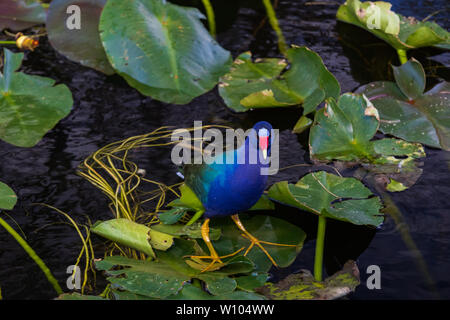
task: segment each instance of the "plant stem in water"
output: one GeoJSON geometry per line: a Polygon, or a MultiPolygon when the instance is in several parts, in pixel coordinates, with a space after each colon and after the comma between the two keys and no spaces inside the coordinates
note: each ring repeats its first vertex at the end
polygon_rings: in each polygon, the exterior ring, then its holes
{"type": "Polygon", "coordinates": [[[216,35],[216,28],[214,11],[212,6],[209,0],[202,0],[204,7],[206,11],[208,22],[210,33],[214,38],[216,35]]]}
{"type": "Polygon", "coordinates": [[[28,254],[35,262],[45,274],[48,280],[52,285],[58,295],[62,294],[63,292],[57,281],[54,277],[51,272],[42,260],[36,253],[18,233],[5,221],[0,217],[0,225],[4,227],[14,238],[23,248],[28,254]]]}
{"type": "Polygon", "coordinates": [[[287,48],[286,42],[280,27],[273,7],[270,0],[262,0],[266,10],[269,20],[270,23],[272,27],[276,33],[278,38],[278,46],[281,53],[286,56],[287,48]]]}
{"type": "Polygon", "coordinates": [[[399,59],[401,63],[402,64],[406,63],[408,60],[406,51],[402,49],[398,49],[397,52],[399,59]]]}
{"type": "Polygon", "coordinates": [[[321,215],[319,215],[316,244],[315,254],[314,269],[314,277],[316,281],[322,281],[323,258],[324,246],[325,233],[326,227],[326,218],[321,215]]]}

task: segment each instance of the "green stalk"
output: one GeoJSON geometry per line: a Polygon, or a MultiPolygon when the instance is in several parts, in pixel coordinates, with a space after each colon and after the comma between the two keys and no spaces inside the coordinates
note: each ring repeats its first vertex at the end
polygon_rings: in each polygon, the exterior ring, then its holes
{"type": "Polygon", "coordinates": [[[208,22],[209,27],[210,31],[210,33],[214,38],[216,35],[216,28],[214,11],[212,6],[209,0],[202,0],[202,2],[206,11],[208,22]]]}
{"type": "Polygon", "coordinates": [[[400,61],[402,65],[408,61],[407,54],[406,50],[401,49],[397,49],[397,53],[400,61]]]}
{"type": "Polygon", "coordinates": [[[16,43],[16,41],[0,41],[0,44],[10,44],[15,45],[16,43]]]}
{"type": "Polygon", "coordinates": [[[45,264],[39,257],[36,253],[27,243],[7,222],[0,218],[0,225],[4,227],[24,249],[40,268],[46,276],[49,282],[51,283],[58,295],[62,294],[63,292],[57,281],[54,277],[51,272],[45,264]]]}
{"type": "Polygon", "coordinates": [[[272,27],[276,33],[278,38],[278,46],[281,53],[286,56],[287,51],[287,47],[285,39],[283,35],[280,27],[273,7],[270,0],[262,0],[266,10],[269,21],[272,27]]]}
{"type": "Polygon", "coordinates": [[[315,254],[314,269],[314,276],[316,281],[322,281],[323,258],[324,246],[325,233],[326,227],[326,218],[321,215],[319,215],[316,244],[315,254]]]}

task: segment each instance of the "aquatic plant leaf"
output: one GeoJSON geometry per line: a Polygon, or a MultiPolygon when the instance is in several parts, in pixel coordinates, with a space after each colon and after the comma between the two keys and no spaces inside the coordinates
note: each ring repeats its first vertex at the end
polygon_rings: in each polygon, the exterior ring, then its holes
{"type": "Polygon", "coordinates": [[[230,275],[250,272],[254,269],[254,265],[248,258],[241,256],[237,256],[230,259],[226,262],[226,266],[219,271],[209,272],[205,272],[192,268],[184,262],[185,256],[195,254],[194,241],[177,239],[174,246],[168,250],[158,253],[158,261],[145,261],[135,260],[117,256],[113,257],[108,257],[96,263],[97,269],[106,271],[111,276],[107,279],[113,284],[119,285],[120,289],[136,294],[154,298],[164,298],[171,294],[175,294],[188,281],[194,278],[204,281],[211,293],[216,295],[229,294],[236,288],[236,283],[232,278],[226,278],[230,275]],[[117,270],[113,266],[121,266],[127,268],[117,270]]]}
{"type": "Polygon", "coordinates": [[[450,39],[450,34],[436,23],[428,21],[419,21],[410,17],[408,18],[391,11],[391,3],[381,1],[371,2],[372,1],[361,2],[357,0],[348,0],[338,8],[337,19],[347,23],[353,24],[370,32],[379,38],[390,44],[393,48],[405,50],[428,46],[437,46],[444,48],[449,45],[450,39]]]}
{"type": "Polygon", "coordinates": [[[274,204],[267,196],[263,194],[259,200],[249,209],[249,211],[258,210],[273,210],[275,209],[275,205],[274,204]]]}
{"type": "Polygon", "coordinates": [[[16,54],[4,48],[4,56],[3,73],[0,73],[0,139],[17,146],[24,147],[31,147],[38,143],[41,138],[50,130],[63,118],[68,115],[73,104],[72,94],[66,85],[60,84],[55,86],[55,81],[49,78],[29,75],[19,72],[14,72],[20,67],[23,57],[23,53],[16,54]]]}
{"type": "Polygon", "coordinates": [[[348,261],[344,266],[342,270],[327,278],[321,282],[315,280],[313,275],[307,270],[301,270],[301,272],[296,274],[291,274],[276,284],[272,283],[267,283],[263,287],[256,289],[256,292],[262,294],[272,300],[330,300],[340,298],[354,291],[360,283],[359,272],[357,265],[354,261],[348,261]]]}
{"type": "Polygon", "coordinates": [[[180,220],[185,214],[188,210],[185,208],[175,207],[165,212],[162,212],[158,213],[158,217],[160,221],[164,224],[169,225],[174,224],[180,220]]]}
{"type": "Polygon", "coordinates": [[[372,102],[379,112],[381,121],[380,129],[383,133],[395,136],[411,142],[418,142],[430,146],[450,151],[450,83],[442,82],[424,94],[425,74],[422,67],[418,61],[412,59],[400,67],[395,68],[396,82],[380,81],[371,83],[361,87],[356,91],[364,94],[372,102]]]}
{"type": "Polygon", "coordinates": [[[35,25],[45,23],[46,14],[44,9],[39,1],[27,0],[2,0],[0,3],[0,31],[6,28],[10,29],[14,31],[18,31],[29,28],[35,25]]]}
{"type": "MultiPolygon", "coordinates": [[[[152,229],[157,231],[177,237],[186,236],[190,238],[195,239],[202,238],[201,231],[201,223],[196,223],[191,225],[175,224],[177,225],[158,224],[152,225],[152,229]]],[[[220,238],[221,234],[221,230],[217,228],[210,228],[210,233],[209,233],[211,240],[216,240],[220,238]]]]}
{"type": "Polygon", "coordinates": [[[316,160],[330,160],[357,161],[369,163],[381,164],[397,162],[390,156],[410,156],[414,158],[424,156],[424,152],[422,146],[418,144],[412,144],[401,140],[391,139],[372,140],[380,125],[380,120],[378,111],[368,99],[363,95],[346,93],[341,96],[337,102],[332,98],[328,99],[325,107],[317,111],[315,117],[310,133],[309,141],[311,157],[316,160]]]}
{"type": "Polygon", "coordinates": [[[137,223],[130,220],[121,218],[122,219],[114,219],[102,222],[97,222],[91,229],[92,232],[112,241],[140,251],[154,258],[155,254],[152,248],[159,250],[166,250],[172,246],[173,242],[173,236],[152,229],[142,224],[137,223]]]}
{"type": "Polygon", "coordinates": [[[294,133],[300,134],[301,133],[311,126],[313,123],[313,122],[309,117],[305,116],[301,116],[300,118],[295,125],[292,131],[294,133]]]}
{"type": "Polygon", "coordinates": [[[255,288],[259,288],[265,284],[269,276],[267,273],[252,273],[254,274],[237,277],[235,279],[237,283],[237,287],[245,291],[253,292],[255,288]]]}
{"type": "Polygon", "coordinates": [[[8,186],[0,181],[0,209],[8,210],[12,210],[16,204],[17,202],[17,196],[13,190],[8,186]]]}
{"type": "Polygon", "coordinates": [[[190,276],[174,270],[163,263],[152,261],[130,259],[122,256],[111,256],[96,262],[96,269],[104,271],[111,276],[107,278],[112,284],[117,286],[122,290],[128,291],[140,295],[147,296],[153,298],[165,298],[178,292],[186,282],[190,280],[190,276]],[[122,269],[113,269],[118,266],[122,267],[122,269]]]}
{"type": "Polygon", "coordinates": [[[196,97],[210,90],[217,84],[219,77],[228,71],[231,63],[231,56],[229,52],[221,47],[210,35],[201,22],[204,17],[197,9],[179,6],[166,1],[154,0],[108,0],[105,6],[100,19],[100,34],[108,59],[115,70],[126,79],[129,84],[143,94],[167,103],[186,104],[196,97]]]}
{"type": "MultiPolygon", "coordinates": [[[[239,214],[241,220],[247,230],[258,239],[274,243],[294,245],[296,246],[285,246],[263,245],[280,267],[286,267],[292,263],[302,248],[306,235],[300,228],[286,221],[272,217],[267,216],[255,215],[248,217],[243,214],[239,214]]],[[[211,226],[218,227],[222,230],[222,235],[219,240],[212,242],[219,255],[224,255],[232,253],[242,248],[246,248],[250,245],[250,241],[242,236],[240,231],[231,219],[227,218],[217,218],[211,221],[211,226]]],[[[249,259],[256,265],[254,272],[267,272],[273,264],[271,262],[259,247],[254,246],[246,256],[249,259]]],[[[207,250],[202,241],[198,241],[206,253],[207,250]]]]}
{"type": "Polygon", "coordinates": [[[374,152],[370,141],[373,137],[378,129],[379,123],[377,111],[370,102],[368,103],[364,96],[346,93],[341,96],[337,102],[332,98],[328,100],[324,108],[317,111],[315,116],[314,123],[310,131],[309,143],[311,157],[315,159],[342,160],[371,159],[374,152]]]}
{"type": "Polygon", "coordinates": [[[236,58],[229,73],[220,78],[219,92],[228,107],[238,112],[242,112],[255,108],[282,107],[303,104],[304,114],[311,113],[326,97],[338,97],[340,90],[339,83],[324,65],[320,56],[306,47],[298,47],[294,46],[286,52],[290,66],[289,70],[285,71],[288,65],[287,60],[275,58],[256,59],[253,63],[251,52],[245,52],[236,58]]]}
{"type": "Polygon", "coordinates": [[[211,295],[199,288],[191,284],[186,284],[183,288],[179,293],[173,296],[166,297],[169,300],[265,300],[264,296],[257,294],[253,292],[248,292],[237,290],[227,294],[215,296],[211,295]]]}
{"type": "Polygon", "coordinates": [[[114,298],[114,300],[154,300],[157,298],[153,298],[146,296],[137,294],[127,291],[118,290],[112,289],[111,292],[114,298]]]}
{"type": "Polygon", "coordinates": [[[200,200],[194,192],[184,183],[179,187],[179,189],[181,193],[181,197],[175,201],[172,202],[167,205],[170,206],[189,208],[193,210],[194,211],[200,211],[205,210],[200,200]]]}
{"type": "Polygon", "coordinates": [[[46,28],[51,45],[59,52],[71,60],[110,75],[114,73],[114,69],[110,65],[105,53],[98,30],[101,12],[107,0],[53,0],[50,4],[48,11],[46,23],[46,28]],[[75,5],[79,7],[81,11],[80,29],[73,28],[69,29],[66,22],[70,16],[67,12],[70,5],[75,5]]]}
{"type": "Polygon", "coordinates": [[[272,200],[323,216],[334,219],[352,223],[358,225],[368,225],[379,226],[383,221],[383,215],[380,211],[382,205],[380,199],[374,196],[371,191],[367,188],[357,179],[340,177],[323,171],[309,173],[303,177],[295,184],[290,184],[286,181],[279,182],[271,186],[268,195],[272,200]]]}
{"type": "Polygon", "coordinates": [[[60,295],[57,299],[60,300],[108,300],[104,298],[99,296],[91,295],[86,295],[80,294],[76,292],[72,292],[74,293],[65,293],[60,295]]]}
{"type": "Polygon", "coordinates": [[[390,183],[387,185],[386,190],[392,192],[400,192],[405,190],[409,187],[406,187],[404,184],[393,179],[390,179],[390,183]]]}

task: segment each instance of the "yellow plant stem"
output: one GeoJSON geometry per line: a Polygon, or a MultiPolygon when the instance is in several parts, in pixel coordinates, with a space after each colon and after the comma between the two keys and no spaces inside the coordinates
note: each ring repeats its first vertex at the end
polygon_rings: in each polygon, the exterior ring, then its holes
{"type": "Polygon", "coordinates": [[[209,0],[202,0],[202,2],[206,11],[208,22],[210,33],[214,38],[216,35],[216,31],[215,16],[213,8],[209,0]]]}
{"type": "Polygon", "coordinates": [[[406,50],[400,49],[398,49],[397,52],[401,65],[402,64],[406,63],[408,61],[407,54],[406,50]]]}
{"type": "Polygon", "coordinates": [[[38,265],[54,288],[58,295],[62,294],[63,292],[57,281],[54,277],[49,269],[36,253],[18,233],[5,221],[0,217],[0,225],[7,230],[23,248],[27,253],[35,262],[38,265]]]}
{"type": "Polygon", "coordinates": [[[287,47],[285,39],[283,35],[276,16],[275,11],[270,0],[262,0],[264,5],[271,25],[274,30],[275,31],[278,38],[278,46],[281,53],[286,56],[287,51],[287,47]]]}

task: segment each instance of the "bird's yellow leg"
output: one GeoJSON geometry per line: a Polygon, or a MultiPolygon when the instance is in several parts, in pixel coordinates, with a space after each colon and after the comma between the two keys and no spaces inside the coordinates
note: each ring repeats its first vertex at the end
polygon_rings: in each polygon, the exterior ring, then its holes
{"type": "Polygon", "coordinates": [[[213,269],[216,270],[224,265],[222,259],[233,256],[243,250],[245,248],[242,248],[233,253],[223,256],[219,256],[212,244],[209,234],[209,224],[210,220],[208,217],[202,225],[201,230],[202,238],[206,245],[210,253],[210,256],[194,256],[196,255],[189,256],[194,262],[201,264],[201,259],[207,259],[212,261],[200,272],[205,272],[213,269]]]}
{"type": "Polygon", "coordinates": [[[266,255],[272,263],[274,266],[278,266],[274,259],[271,256],[268,252],[262,245],[263,244],[278,246],[295,247],[297,245],[282,244],[265,241],[260,240],[255,237],[247,231],[239,218],[240,217],[236,214],[231,216],[231,217],[240,230],[243,232],[242,236],[250,240],[252,242],[251,243],[247,249],[244,254],[244,256],[248,254],[250,251],[255,245],[259,247],[266,255]]]}

